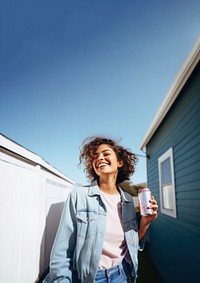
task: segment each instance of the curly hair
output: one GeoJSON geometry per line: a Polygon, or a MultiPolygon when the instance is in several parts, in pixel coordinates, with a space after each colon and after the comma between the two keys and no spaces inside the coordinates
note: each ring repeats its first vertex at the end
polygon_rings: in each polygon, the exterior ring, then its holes
{"type": "Polygon", "coordinates": [[[117,179],[116,183],[118,184],[126,180],[129,180],[131,175],[135,172],[135,166],[138,160],[138,159],[134,153],[132,153],[130,149],[127,149],[121,146],[115,141],[111,139],[103,137],[97,137],[99,136],[95,137],[90,137],[85,139],[81,146],[79,160],[80,161],[79,165],[83,164],[85,168],[84,167],[84,172],[86,172],[89,179],[93,181],[99,179],[99,177],[95,172],[95,171],[93,167],[93,163],[94,155],[98,147],[102,144],[106,144],[110,146],[114,151],[116,154],[117,158],[119,161],[123,161],[123,166],[119,168],[117,179]]]}

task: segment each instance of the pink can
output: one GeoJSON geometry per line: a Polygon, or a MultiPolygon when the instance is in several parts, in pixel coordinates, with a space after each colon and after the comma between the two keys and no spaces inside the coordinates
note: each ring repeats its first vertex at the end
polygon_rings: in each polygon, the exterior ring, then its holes
{"type": "Polygon", "coordinates": [[[138,192],[138,197],[140,210],[140,214],[144,216],[151,215],[152,213],[152,209],[148,208],[148,207],[152,204],[148,201],[151,200],[151,190],[150,192],[149,188],[143,188],[145,189],[140,189],[138,192]]]}

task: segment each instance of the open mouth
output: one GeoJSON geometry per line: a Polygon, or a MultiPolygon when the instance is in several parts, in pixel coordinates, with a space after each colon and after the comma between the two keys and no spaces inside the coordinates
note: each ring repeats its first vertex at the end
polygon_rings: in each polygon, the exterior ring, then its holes
{"type": "Polygon", "coordinates": [[[102,168],[107,166],[110,165],[106,163],[102,163],[97,166],[98,168],[102,168]]]}

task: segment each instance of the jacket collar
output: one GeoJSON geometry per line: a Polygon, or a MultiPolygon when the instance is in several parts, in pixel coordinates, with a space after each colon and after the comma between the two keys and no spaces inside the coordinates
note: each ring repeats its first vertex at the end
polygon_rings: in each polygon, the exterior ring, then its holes
{"type": "MultiPolygon", "coordinates": [[[[88,194],[89,196],[100,195],[100,190],[98,185],[97,180],[96,180],[92,182],[89,186],[88,194]]],[[[122,190],[118,185],[117,187],[120,193],[123,204],[125,202],[130,202],[130,201],[127,197],[127,193],[122,190]]]]}
{"type": "Polygon", "coordinates": [[[88,194],[89,196],[100,195],[100,190],[98,185],[97,180],[96,180],[92,182],[89,186],[88,194]]]}
{"type": "Polygon", "coordinates": [[[122,202],[129,202],[131,201],[127,198],[128,194],[130,196],[127,192],[125,192],[118,186],[117,186],[121,195],[122,202]]]}

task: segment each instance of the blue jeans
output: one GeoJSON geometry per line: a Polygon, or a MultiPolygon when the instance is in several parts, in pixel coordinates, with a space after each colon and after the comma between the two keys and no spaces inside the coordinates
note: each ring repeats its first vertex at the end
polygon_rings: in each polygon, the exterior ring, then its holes
{"type": "Polygon", "coordinates": [[[97,272],[95,279],[95,283],[120,283],[131,282],[131,268],[129,264],[124,260],[123,259],[122,263],[116,266],[114,266],[108,269],[99,269],[97,272]]]}

